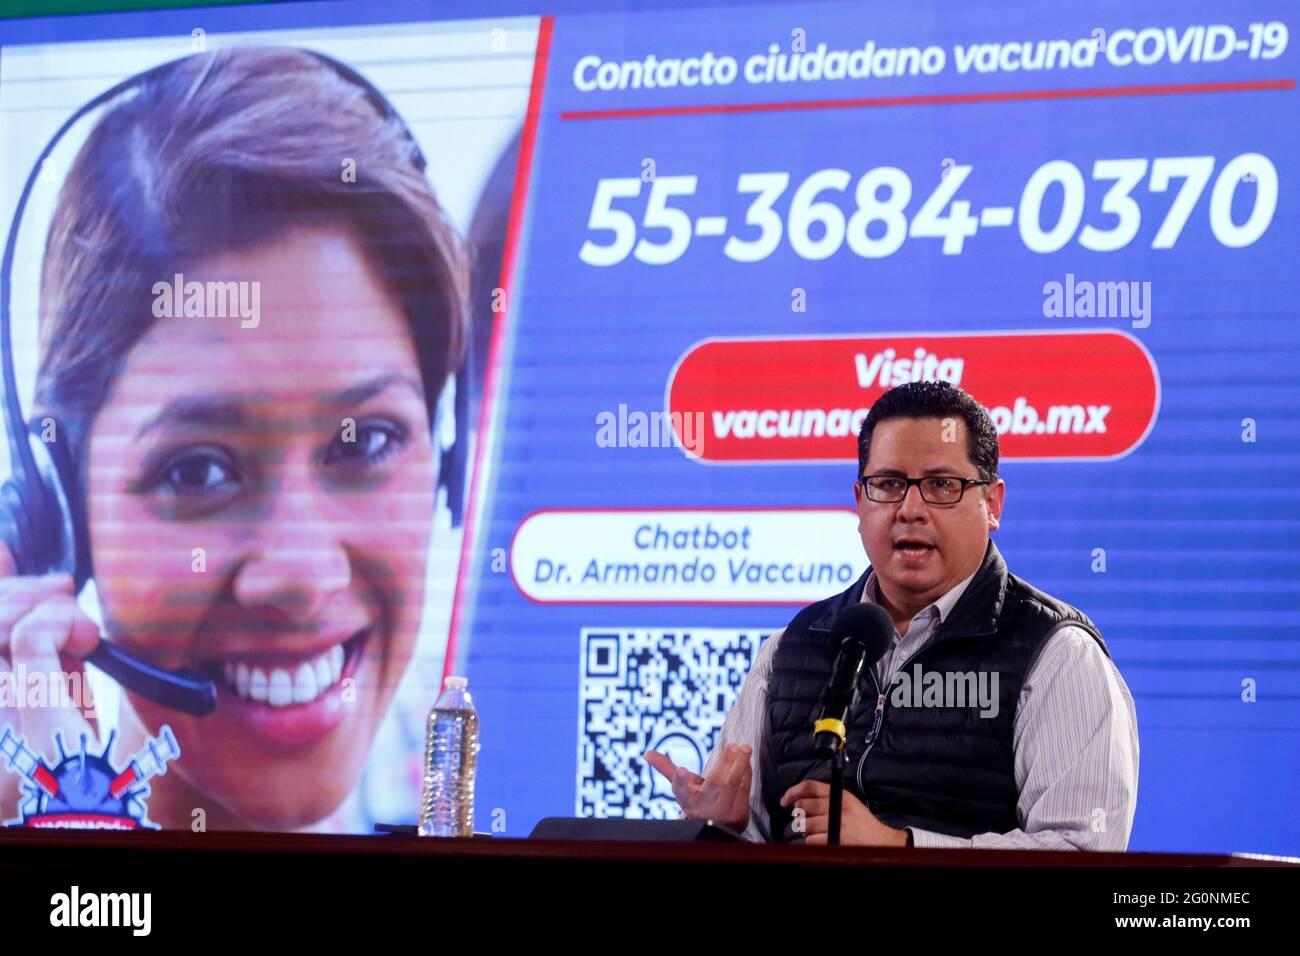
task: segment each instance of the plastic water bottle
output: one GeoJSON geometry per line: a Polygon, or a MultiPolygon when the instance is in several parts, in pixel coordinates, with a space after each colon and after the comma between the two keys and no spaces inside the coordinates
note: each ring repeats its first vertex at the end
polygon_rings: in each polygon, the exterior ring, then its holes
{"type": "Polygon", "coordinates": [[[422,836],[472,836],[476,763],[479,747],[478,718],[464,677],[450,676],[428,717],[424,780],[418,833],[422,836]]]}

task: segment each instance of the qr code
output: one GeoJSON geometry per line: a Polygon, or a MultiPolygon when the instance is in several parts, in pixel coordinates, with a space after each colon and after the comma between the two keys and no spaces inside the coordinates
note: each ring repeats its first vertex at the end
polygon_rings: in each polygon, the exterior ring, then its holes
{"type": "Polygon", "coordinates": [[[641,629],[584,629],[581,633],[581,670],[576,811],[579,816],[674,819],[681,815],[668,781],[642,760],[646,750],[655,749],[696,773],[701,771],[726,716],[737,697],[765,634],[752,630],[716,629],[645,630],[641,629]]]}

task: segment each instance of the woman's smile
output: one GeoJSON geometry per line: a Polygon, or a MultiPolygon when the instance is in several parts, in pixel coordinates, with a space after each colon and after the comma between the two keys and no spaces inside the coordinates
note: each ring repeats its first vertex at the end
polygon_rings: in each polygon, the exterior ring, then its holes
{"type": "Polygon", "coordinates": [[[217,711],[208,719],[236,723],[240,731],[257,737],[269,747],[291,750],[313,741],[332,731],[347,714],[348,707],[358,699],[358,672],[362,669],[371,628],[364,628],[344,639],[333,639],[316,650],[295,652],[271,650],[209,658],[199,663],[199,669],[218,682],[217,711]]]}

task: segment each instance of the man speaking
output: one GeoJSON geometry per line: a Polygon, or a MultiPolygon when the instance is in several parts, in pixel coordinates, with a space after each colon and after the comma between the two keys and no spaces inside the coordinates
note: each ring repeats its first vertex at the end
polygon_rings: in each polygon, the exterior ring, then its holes
{"type": "Polygon", "coordinates": [[[816,757],[812,727],[839,648],[830,635],[836,618],[856,602],[875,602],[887,612],[897,632],[870,677],[864,670],[862,700],[847,724],[841,843],[894,846],[1126,850],[1135,810],[1139,753],[1134,702],[1099,633],[1087,616],[1011,574],[989,535],[999,527],[1004,501],[996,430],[986,411],[962,389],[941,381],[908,383],[882,394],[863,422],[858,440],[859,480],[854,484],[859,530],[871,567],[847,591],[805,608],[763,645],[700,777],[653,750],[645,759],[668,778],[686,817],[729,824],[751,840],[826,843],[829,805],[829,762],[816,757]]]}

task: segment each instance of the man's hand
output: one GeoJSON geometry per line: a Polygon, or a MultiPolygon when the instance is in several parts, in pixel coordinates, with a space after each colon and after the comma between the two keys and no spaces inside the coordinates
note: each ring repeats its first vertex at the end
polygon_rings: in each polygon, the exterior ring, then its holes
{"type": "Polygon", "coordinates": [[[729,743],[706,778],[674,764],[667,755],[652,750],[643,755],[646,761],[671,782],[675,797],[688,819],[712,820],[742,832],[749,823],[749,795],[752,779],[751,746],[729,743]]]}
{"type": "MultiPolygon", "coordinates": [[[[846,789],[843,793],[840,840],[841,845],[907,846],[907,830],[895,829],[881,823],[857,797],[846,789]]],[[[830,787],[828,783],[812,780],[805,780],[787,790],[780,800],[781,806],[803,811],[803,832],[807,844],[826,844],[829,824],[830,787]]]]}

